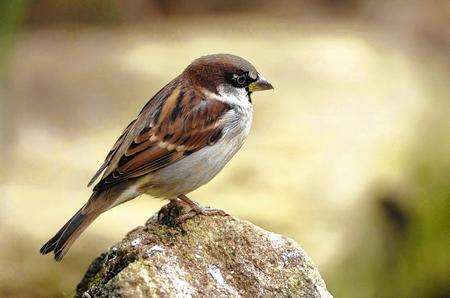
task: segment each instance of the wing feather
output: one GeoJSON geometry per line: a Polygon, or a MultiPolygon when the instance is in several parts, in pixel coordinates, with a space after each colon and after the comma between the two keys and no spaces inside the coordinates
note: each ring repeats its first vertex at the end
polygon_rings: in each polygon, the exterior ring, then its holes
{"type": "Polygon", "coordinates": [[[223,117],[232,108],[227,104],[206,96],[201,91],[186,87],[178,77],[162,89],[146,104],[137,118],[126,128],[109,153],[104,163],[91,180],[90,185],[103,172],[102,178],[94,188],[94,191],[101,191],[126,180],[136,178],[161,169],[207,146],[212,145],[219,140],[222,134],[224,122],[223,117]]]}
{"type": "Polygon", "coordinates": [[[132,125],[134,124],[135,120],[133,120],[125,129],[121,135],[107,155],[103,163],[91,179],[88,184],[88,187],[92,185],[102,173],[109,165],[111,161],[112,158],[128,133],[132,125]]]}

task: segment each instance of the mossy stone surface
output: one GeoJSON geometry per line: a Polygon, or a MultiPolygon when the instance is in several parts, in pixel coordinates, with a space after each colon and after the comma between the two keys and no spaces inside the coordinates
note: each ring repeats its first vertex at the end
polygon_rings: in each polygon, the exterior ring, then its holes
{"type": "Polygon", "coordinates": [[[94,260],[83,279],[77,287],[77,297],[331,297],[317,269],[301,247],[292,240],[277,234],[266,231],[246,221],[239,220],[230,216],[208,216],[198,215],[178,226],[164,225],[158,222],[155,215],[144,225],[129,232],[124,239],[94,260]]]}

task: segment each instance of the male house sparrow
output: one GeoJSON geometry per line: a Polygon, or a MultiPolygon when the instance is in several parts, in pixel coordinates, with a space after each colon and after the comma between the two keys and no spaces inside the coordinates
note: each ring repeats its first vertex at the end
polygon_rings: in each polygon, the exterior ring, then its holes
{"type": "Polygon", "coordinates": [[[216,54],[204,56],[195,60],[179,75],[153,96],[143,108],[136,119],[127,126],[107,155],[105,161],[88,184],[90,187],[102,173],[100,181],[96,184],[89,200],[40,250],[43,255],[53,251],[55,260],[60,261],[77,238],[100,214],[118,205],[145,193],[154,197],[177,201],[190,206],[198,213],[207,214],[215,211],[202,209],[194,202],[187,198],[186,194],[209,182],[225,165],[241,147],[249,132],[253,113],[251,95],[253,91],[273,89],[272,85],[261,76],[249,62],[238,56],[227,54],[216,54]]]}

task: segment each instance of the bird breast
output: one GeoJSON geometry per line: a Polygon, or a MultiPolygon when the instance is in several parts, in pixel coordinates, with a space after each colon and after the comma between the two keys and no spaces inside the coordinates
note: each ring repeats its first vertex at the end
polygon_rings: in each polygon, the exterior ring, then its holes
{"type": "Polygon", "coordinates": [[[251,105],[239,105],[232,108],[224,117],[223,121],[225,122],[223,134],[220,140],[213,145],[204,148],[180,160],[169,166],[149,175],[143,178],[149,187],[144,191],[154,197],[166,198],[167,199],[173,198],[180,194],[186,194],[192,191],[211,180],[222,169],[241,147],[249,133],[252,121],[252,115],[253,113],[251,105]]]}

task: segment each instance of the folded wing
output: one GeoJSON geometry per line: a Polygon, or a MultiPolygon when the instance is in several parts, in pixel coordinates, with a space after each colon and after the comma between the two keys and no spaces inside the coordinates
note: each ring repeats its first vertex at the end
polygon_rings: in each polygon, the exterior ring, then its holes
{"type": "Polygon", "coordinates": [[[103,173],[102,177],[98,184],[94,187],[94,191],[102,191],[125,180],[139,177],[158,170],[186,157],[196,151],[215,143],[221,138],[223,131],[223,117],[231,108],[228,104],[205,96],[201,91],[183,86],[181,80],[177,78],[163,88],[146,104],[137,118],[129,124],[108,154],[103,164],[91,180],[90,185],[103,173]]]}

